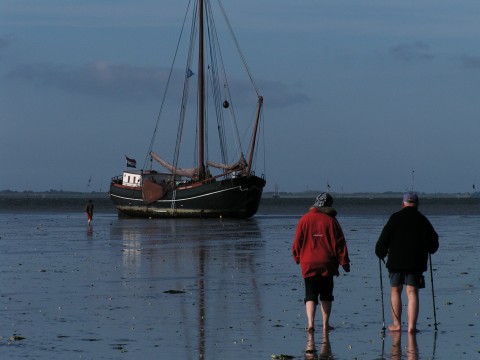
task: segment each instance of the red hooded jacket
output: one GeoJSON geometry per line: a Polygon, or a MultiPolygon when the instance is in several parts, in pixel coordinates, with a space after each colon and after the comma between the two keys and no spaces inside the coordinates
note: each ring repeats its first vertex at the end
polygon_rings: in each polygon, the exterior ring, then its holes
{"type": "Polygon", "coordinates": [[[293,257],[296,263],[300,263],[302,271],[303,278],[319,275],[324,276],[331,276],[339,274],[339,265],[345,265],[350,263],[348,252],[344,235],[340,225],[336,219],[336,212],[333,208],[327,207],[320,208],[311,208],[309,212],[302,216],[297,226],[294,240],[292,250],[293,257]]]}

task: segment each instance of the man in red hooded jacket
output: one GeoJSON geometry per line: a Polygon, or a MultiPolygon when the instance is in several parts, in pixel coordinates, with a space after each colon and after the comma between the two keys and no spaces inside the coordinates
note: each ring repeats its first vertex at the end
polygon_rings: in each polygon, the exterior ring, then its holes
{"type": "Polygon", "coordinates": [[[337,213],[332,207],[333,199],[329,193],[321,193],[307,214],[303,215],[298,223],[292,248],[293,260],[301,266],[302,273],[305,283],[305,303],[308,322],[308,331],[313,333],[316,308],[320,296],[321,307],[324,331],[333,329],[329,322],[333,299],[334,275],[339,276],[338,268],[340,264],[346,272],[350,272],[350,263],[345,238],[340,225],[335,217],[337,213]]]}

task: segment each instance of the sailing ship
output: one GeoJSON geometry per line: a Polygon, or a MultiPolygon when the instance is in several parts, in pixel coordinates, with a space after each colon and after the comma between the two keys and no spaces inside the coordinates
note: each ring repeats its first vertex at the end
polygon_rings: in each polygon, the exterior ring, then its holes
{"type": "Polygon", "coordinates": [[[183,217],[211,217],[250,218],[257,212],[266,182],[265,175],[257,176],[254,170],[258,150],[263,98],[259,93],[248,68],[221,3],[218,1],[220,12],[224,17],[227,25],[256,96],[251,112],[250,129],[251,134],[246,152],[244,152],[234,109],[231,90],[226,75],[216,25],[212,18],[214,12],[209,0],[195,0],[191,10],[192,30],[189,37],[188,58],[182,80],[183,84],[176,141],[171,162],[167,161],[152,150],[167,96],[168,86],[171,82],[175,60],[172,65],[160,111],[147,154],[143,169],[136,170],[136,160],[126,157],[127,166],[122,175],[112,178],[110,186],[110,197],[121,215],[146,218],[183,217]],[[179,168],[180,150],[189,107],[187,101],[191,86],[197,90],[194,120],[195,126],[195,139],[186,143],[194,145],[193,168],[179,168]],[[209,137],[209,117],[214,119],[214,127],[218,130],[219,136],[217,142],[220,146],[219,154],[212,153],[207,141],[209,137]],[[232,139],[237,146],[233,160],[228,156],[227,139],[232,139]],[[233,136],[228,138],[224,125],[227,115],[232,119],[233,136]],[[154,160],[164,167],[163,172],[152,169],[154,160]],[[194,57],[198,58],[197,73],[192,72],[194,57]],[[221,160],[211,161],[211,157],[221,156],[221,160]],[[207,99],[213,99],[215,105],[208,105],[207,99]]]}

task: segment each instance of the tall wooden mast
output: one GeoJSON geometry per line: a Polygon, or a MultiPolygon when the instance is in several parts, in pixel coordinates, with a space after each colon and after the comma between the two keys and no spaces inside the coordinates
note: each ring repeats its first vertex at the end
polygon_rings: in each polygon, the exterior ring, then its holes
{"type": "Polygon", "coordinates": [[[258,102],[256,116],[256,122],[254,127],[254,131],[252,136],[250,152],[249,153],[249,157],[247,171],[246,175],[250,175],[253,161],[253,157],[255,150],[256,138],[259,125],[261,109],[263,104],[263,98],[264,97],[260,96],[258,98],[258,102]]]}
{"type": "Polygon", "coordinates": [[[198,78],[198,156],[199,178],[202,181],[205,177],[204,152],[204,127],[205,105],[204,103],[205,99],[205,91],[204,68],[204,0],[199,0],[199,8],[198,12],[199,16],[199,41],[198,78]]]}

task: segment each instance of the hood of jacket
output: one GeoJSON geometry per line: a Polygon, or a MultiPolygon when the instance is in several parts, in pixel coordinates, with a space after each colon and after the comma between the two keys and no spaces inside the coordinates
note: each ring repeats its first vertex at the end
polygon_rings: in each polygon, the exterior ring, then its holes
{"type": "Polygon", "coordinates": [[[336,217],[337,213],[337,211],[332,207],[311,207],[312,211],[320,212],[330,216],[332,217],[336,217]]]}

